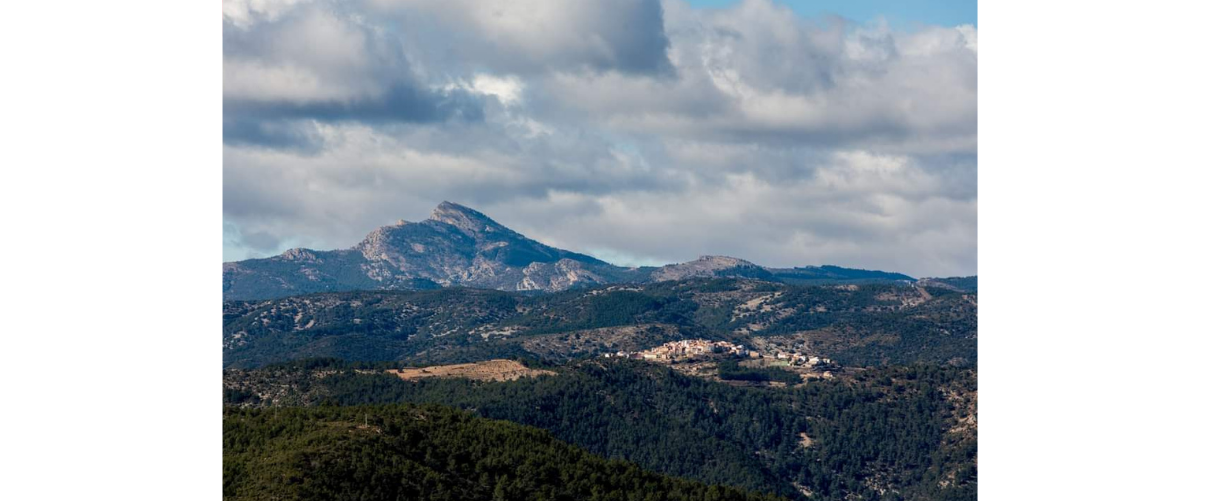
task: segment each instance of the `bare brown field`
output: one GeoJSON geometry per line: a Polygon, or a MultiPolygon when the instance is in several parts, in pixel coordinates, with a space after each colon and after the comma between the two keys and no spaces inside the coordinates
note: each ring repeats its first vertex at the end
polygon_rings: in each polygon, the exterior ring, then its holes
{"type": "Polygon", "coordinates": [[[464,378],[483,381],[509,381],[516,380],[522,377],[533,377],[543,375],[556,375],[552,371],[528,368],[516,361],[510,360],[496,359],[483,362],[424,367],[420,368],[407,368],[400,370],[390,370],[386,371],[407,380],[438,377],[453,378],[464,378]]]}

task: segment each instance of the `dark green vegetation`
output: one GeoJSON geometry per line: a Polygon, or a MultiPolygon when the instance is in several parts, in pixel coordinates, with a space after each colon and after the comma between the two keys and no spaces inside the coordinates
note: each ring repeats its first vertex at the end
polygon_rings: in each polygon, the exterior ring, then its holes
{"type": "MultiPolygon", "coordinates": [[[[625,268],[536,242],[467,207],[445,201],[424,221],[381,226],[352,249],[328,251],[293,249],[275,257],[223,264],[223,308],[225,497],[230,499],[465,500],[715,500],[770,499],[766,495],[818,501],[975,499],[976,484],[976,277],[914,280],[901,274],[826,266],[774,269],[719,255],[661,267],[625,268]],[[716,381],[683,375],[667,367],[629,360],[596,358],[602,353],[638,351],[671,341],[696,338],[731,341],[765,353],[803,353],[847,366],[835,378],[803,380],[783,367],[717,362],[716,381]],[[472,362],[498,358],[516,359],[557,373],[505,382],[429,378],[409,382],[382,370],[404,366],[472,362]]],[[[698,363],[672,366],[689,371],[698,363]]]]}
{"type": "Polygon", "coordinates": [[[736,360],[726,360],[718,363],[718,377],[723,380],[736,381],[752,381],[759,382],[774,381],[786,383],[799,383],[801,379],[798,374],[777,367],[753,368],[740,366],[736,360]]]}
{"type": "MultiPolygon", "coordinates": [[[[252,366],[293,359],[328,356],[351,360],[394,360],[414,356],[427,350],[454,347],[470,354],[481,336],[473,329],[493,325],[514,316],[522,295],[497,291],[459,288],[417,292],[354,292],[319,294],[256,302],[228,302],[224,304],[224,352],[227,365],[252,366]]],[[[494,350],[497,355],[505,350],[494,350]]]]}
{"type": "Polygon", "coordinates": [[[853,269],[827,265],[817,267],[813,266],[777,269],[771,269],[774,280],[789,284],[810,284],[843,283],[847,284],[885,282],[896,281],[910,282],[915,280],[904,274],[871,270],[853,269]]]}
{"type": "MultiPolygon", "coordinates": [[[[803,500],[975,500],[977,304],[974,278],[912,280],[883,273],[822,267],[773,270],[742,264],[714,270],[714,258],[671,268],[673,274],[712,273],[711,277],[638,284],[579,286],[553,294],[439,287],[432,282],[391,281],[391,287],[433,290],[332,292],[253,301],[228,301],[223,304],[226,420],[226,496],[237,499],[746,499],[739,489],[803,500]],[[683,375],[667,367],[638,361],[598,358],[602,353],[642,350],[670,341],[693,338],[731,341],[767,353],[788,351],[829,358],[846,368],[836,378],[806,381],[782,367],[749,367],[727,360],[716,365],[717,381],[683,375]],[[405,381],[382,369],[479,361],[504,357],[558,373],[502,383],[439,378],[405,381]]],[[[452,249],[462,237],[479,253],[508,266],[532,261],[553,277],[555,251],[532,244],[504,251],[480,246],[491,221],[464,221],[462,211],[441,215],[446,222],[391,229],[452,249]]],[[[355,274],[340,277],[327,254],[296,251],[263,265],[319,270],[288,287],[375,287],[355,274]]],[[[384,253],[406,251],[383,232],[361,245],[384,253]]],[[[246,288],[257,284],[253,276],[238,280],[246,288]]],[[[641,269],[642,281],[654,280],[649,269],[641,269]]],[[[248,272],[248,267],[232,267],[226,274],[248,272]]],[[[609,266],[579,257],[589,267],[609,266]]]]}
{"type": "Polygon", "coordinates": [[[945,288],[962,292],[977,293],[977,276],[968,276],[966,277],[927,278],[922,280],[922,283],[932,286],[945,288]]]}
{"type": "MultiPolygon", "coordinates": [[[[467,409],[487,418],[505,420],[546,429],[555,437],[605,457],[630,461],[646,469],[707,482],[813,500],[866,499],[974,499],[976,486],[975,375],[972,370],[946,366],[887,367],[855,372],[842,379],[815,381],[790,388],[739,387],[681,375],[662,366],[627,360],[589,360],[555,368],[559,374],[502,383],[487,383],[456,379],[405,381],[388,374],[356,372],[351,365],[329,359],[277,365],[256,371],[226,371],[226,401],[228,405],[265,406],[436,403],[467,409]]],[[[295,465],[297,479],[325,473],[306,470],[300,459],[281,459],[273,464],[295,465]]],[[[279,453],[291,458],[312,439],[281,443],[279,453]]],[[[351,422],[364,410],[348,408],[341,419],[351,422]]],[[[385,447],[370,457],[401,453],[385,447]]],[[[283,488],[263,479],[265,489],[283,488]]],[[[261,478],[280,478],[274,469],[261,478]]],[[[348,457],[346,464],[363,463],[348,457]]]]}
{"type": "Polygon", "coordinates": [[[629,463],[602,459],[552,438],[548,433],[516,424],[487,420],[443,406],[396,406],[291,408],[266,410],[227,408],[224,417],[224,498],[235,500],[350,500],[361,501],[428,500],[465,501],[540,500],[698,500],[731,501],[773,499],[766,496],[649,473],[629,463]]]}
{"type": "Polygon", "coordinates": [[[920,287],[906,283],[880,283],[803,286],[753,280],[728,278],[603,287],[534,295],[488,290],[453,288],[425,291],[383,291],[326,293],[259,301],[229,301],[224,304],[224,360],[227,367],[245,368],[315,356],[368,361],[402,361],[410,364],[471,362],[493,358],[527,358],[558,363],[607,351],[642,349],[682,338],[723,339],[752,345],[757,339],[823,356],[849,366],[926,363],[972,366],[976,363],[977,310],[974,295],[942,287],[920,287]]]}

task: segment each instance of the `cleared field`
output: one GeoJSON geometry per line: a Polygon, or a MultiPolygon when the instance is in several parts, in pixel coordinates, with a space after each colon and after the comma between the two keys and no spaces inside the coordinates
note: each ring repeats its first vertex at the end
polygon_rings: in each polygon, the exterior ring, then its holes
{"type": "Polygon", "coordinates": [[[496,359],[483,362],[435,366],[386,371],[406,380],[436,377],[457,378],[465,378],[484,381],[509,381],[518,379],[522,377],[533,377],[543,375],[556,375],[552,371],[528,368],[516,361],[496,359]]]}

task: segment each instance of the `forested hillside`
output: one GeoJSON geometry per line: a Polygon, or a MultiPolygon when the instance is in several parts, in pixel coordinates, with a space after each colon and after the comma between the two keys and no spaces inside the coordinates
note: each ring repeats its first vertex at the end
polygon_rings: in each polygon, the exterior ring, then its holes
{"type": "Polygon", "coordinates": [[[693,500],[738,501],[770,500],[774,497],[649,473],[629,463],[599,458],[552,438],[548,433],[511,423],[488,420],[441,406],[390,406],[263,409],[227,408],[224,415],[223,498],[233,500],[395,501],[401,499],[442,501],[613,500],[693,500]]]}
{"type": "Polygon", "coordinates": [[[430,291],[381,291],[326,293],[259,301],[224,302],[224,360],[227,367],[249,368],[282,361],[316,357],[420,363],[457,363],[499,358],[530,358],[553,362],[595,356],[607,351],[643,349],[680,338],[720,339],[749,344],[756,338],[779,344],[794,345],[846,365],[908,364],[917,362],[973,366],[976,360],[977,306],[975,295],[942,287],[923,287],[907,284],[792,285],[744,279],[695,279],[636,285],[611,286],[535,295],[487,290],[453,288],[430,291]]]}
{"type": "Polygon", "coordinates": [[[555,437],[605,457],[628,460],[650,470],[700,481],[775,493],[798,499],[974,499],[976,482],[975,377],[973,370],[935,366],[891,367],[858,372],[842,378],[812,382],[792,388],[739,387],[682,375],[658,365],[615,359],[585,361],[552,368],[558,374],[501,383],[477,382],[461,379],[437,379],[412,382],[370,368],[371,364],[351,364],[330,360],[298,362],[252,371],[226,371],[226,404],[240,407],[436,403],[467,409],[485,417],[545,428],[555,437]]]}
{"type": "MultiPolygon", "coordinates": [[[[294,499],[329,497],[341,489],[365,500],[379,493],[412,493],[412,499],[475,499],[497,495],[504,499],[602,499],[613,489],[697,496],[742,495],[733,491],[699,491],[704,483],[810,501],[975,499],[977,484],[976,417],[977,298],[968,280],[800,285],[744,278],[696,278],[640,284],[612,285],[536,294],[450,287],[426,291],[365,291],[313,294],[266,300],[224,302],[225,404],[241,408],[357,408],[366,414],[386,415],[385,406],[407,404],[452,406],[480,416],[540,428],[552,437],[608,459],[627,461],[649,472],[690,479],[703,484],[634,484],[597,478],[601,491],[532,490],[547,478],[530,476],[532,471],[489,470],[499,459],[485,452],[436,463],[414,456],[385,431],[357,439],[362,432],[310,426],[318,411],[288,410],[297,422],[273,452],[254,448],[229,457],[227,495],[250,499],[265,495],[294,499]],[[635,352],[685,339],[728,342],[762,352],[755,358],[647,362],[603,355],[635,352]],[[518,371],[513,381],[481,381],[424,373],[423,366],[493,360],[518,360],[539,371],[518,371]],[[826,360],[820,369],[792,367],[776,355],[804,354],[826,360]],[[385,371],[407,368],[410,380],[385,371]],[[372,492],[358,490],[359,481],[376,486],[372,492]],[[255,463],[254,457],[271,457],[271,464],[255,463]]],[[[422,443],[441,452],[473,444],[422,443]]],[[[456,435],[460,421],[445,420],[439,425],[456,435]]],[[[688,265],[669,270],[687,275],[699,271],[688,265]]]]}

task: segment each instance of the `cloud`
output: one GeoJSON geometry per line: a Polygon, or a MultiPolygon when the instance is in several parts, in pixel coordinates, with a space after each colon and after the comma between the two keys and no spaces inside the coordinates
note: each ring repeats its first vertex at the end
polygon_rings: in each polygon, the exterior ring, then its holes
{"type": "Polygon", "coordinates": [[[365,123],[424,122],[482,119],[482,104],[471,94],[462,90],[441,88],[423,80],[413,69],[399,38],[356,16],[320,4],[269,3],[263,19],[241,14],[244,10],[231,8],[235,15],[226,14],[224,37],[224,136],[228,143],[257,144],[272,147],[309,145],[313,135],[305,133],[306,121],[332,122],[349,121],[365,123]]]}
{"type": "Polygon", "coordinates": [[[452,59],[470,64],[482,64],[493,72],[526,74],[553,71],[615,71],[630,74],[664,74],[673,70],[666,53],[670,42],[665,34],[661,2],[654,0],[585,0],[570,2],[555,0],[369,0],[366,5],[375,16],[392,16],[404,29],[427,35],[438,33],[438,37],[455,43],[437,44],[427,52],[429,58],[452,59]]]}
{"type": "Polygon", "coordinates": [[[501,77],[481,73],[473,75],[471,80],[459,82],[448,87],[452,90],[460,89],[484,96],[492,96],[505,106],[512,106],[521,103],[524,86],[522,80],[513,75],[501,77]]]}
{"type": "Polygon", "coordinates": [[[798,19],[788,8],[760,0],[750,0],[728,9],[697,11],[678,1],[667,2],[667,31],[673,42],[670,55],[679,78],[652,80],[618,74],[561,73],[548,81],[547,91],[568,110],[618,129],[669,136],[720,141],[858,147],[918,153],[973,153],[976,147],[977,113],[977,57],[974,27],[943,28],[932,27],[913,33],[892,32],[887,26],[852,26],[837,19],[822,25],[798,19]]]}
{"type": "Polygon", "coordinates": [[[562,192],[542,200],[497,207],[498,220],[520,222],[515,228],[537,238],[580,249],[593,249],[633,256],[631,263],[687,261],[706,253],[746,257],[764,265],[786,267],[805,264],[836,263],[851,266],[896,270],[923,275],[962,274],[975,269],[976,227],[976,199],[947,186],[955,182],[934,174],[907,157],[850,152],[834,152],[818,162],[811,175],[771,182],[753,173],[726,174],[720,181],[695,184],[681,191],[613,193],[597,197],[562,192]]]}
{"type": "Polygon", "coordinates": [[[977,34],[974,26],[921,26],[902,32],[884,24],[854,24],[839,18],[808,20],[765,0],[748,0],[726,9],[695,9],[677,0],[560,3],[529,0],[502,2],[368,0],[293,2],[225,2],[224,208],[228,259],[274,254],[288,247],[347,248],[375,227],[401,219],[422,219],[442,199],[463,202],[536,239],[630,264],[685,261],[703,254],[730,254],[771,266],[833,264],[894,270],[919,276],[975,273],[977,229],[977,34]]]}
{"type": "Polygon", "coordinates": [[[224,214],[246,232],[275,232],[281,242],[294,235],[312,235],[309,246],[320,248],[347,247],[375,227],[406,217],[420,219],[442,199],[458,200],[480,206],[501,206],[519,199],[542,199],[559,191],[595,195],[620,191],[665,190],[674,183],[670,172],[652,169],[630,153],[615,149],[602,138],[586,134],[560,132],[530,140],[527,128],[493,120],[435,128],[410,124],[389,128],[361,124],[313,124],[309,141],[323,145],[316,151],[227,142],[224,151],[224,214]]]}
{"type": "Polygon", "coordinates": [[[283,13],[289,11],[297,5],[307,2],[309,0],[223,0],[222,10],[224,21],[244,29],[249,27],[261,20],[274,20],[283,13]]]}

